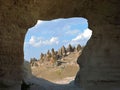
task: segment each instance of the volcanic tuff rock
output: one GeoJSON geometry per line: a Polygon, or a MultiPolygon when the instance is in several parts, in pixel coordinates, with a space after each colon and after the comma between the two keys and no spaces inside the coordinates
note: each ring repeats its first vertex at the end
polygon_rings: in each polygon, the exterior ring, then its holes
{"type": "Polygon", "coordinates": [[[82,52],[82,47],[79,45],[81,44],[77,45],[78,46],[73,48],[75,49],[72,48],[74,46],[70,45],[68,47],[70,46],[71,48],[72,50],[71,51],[67,51],[65,47],[66,46],[62,46],[58,51],[55,51],[53,47],[51,50],[51,53],[48,49],[48,52],[45,54],[41,53],[40,58],[39,60],[35,59],[36,58],[31,58],[30,63],[30,64],[32,67],[36,66],[36,67],[42,64],[46,64],[47,65],[51,64],[56,66],[57,64],[58,66],[59,60],[61,60],[68,55],[70,55],[71,52],[75,52],[75,53],[80,51],[81,50],[82,52]],[[77,50],[79,51],[74,51],[77,50]],[[51,63],[48,63],[49,62],[51,63]]]}
{"type": "Polygon", "coordinates": [[[65,56],[66,54],[66,49],[63,45],[61,49],[62,53],[62,56],[65,56]]]}
{"type": "Polygon", "coordinates": [[[76,49],[78,50],[76,51],[80,51],[82,48],[80,44],[78,44],[76,49]]]}
{"type": "MultiPolygon", "coordinates": [[[[120,43],[120,8],[119,10],[120,4],[120,0],[65,0],[31,0],[0,0],[0,73],[0,89],[5,90],[20,90],[21,82],[23,78],[22,76],[23,70],[22,72],[22,67],[24,59],[23,48],[24,38],[26,33],[28,29],[29,28],[36,24],[37,20],[48,20],[58,18],[79,17],[83,17],[88,19],[89,27],[93,32],[91,38],[88,42],[82,53],[82,54],[78,59],[78,63],[81,67],[79,73],[76,78],[77,78],[77,82],[76,83],[80,86],[81,86],[87,90],[91,89],[89,87],[93,88],[91,90],[98,90],[101,86],[100,90],[111,90],[108,88],[111,88],[120,87],[120,53],[120,47],[119,49],[120,43]]],[[[116,89],[111,89],[114,90],[116,89]]]]}
{"type": "Polygon", "coordinates": [[[70,43],[67,48],[67,52],[73,52],[74,50],[74,49],[70,43]]]}

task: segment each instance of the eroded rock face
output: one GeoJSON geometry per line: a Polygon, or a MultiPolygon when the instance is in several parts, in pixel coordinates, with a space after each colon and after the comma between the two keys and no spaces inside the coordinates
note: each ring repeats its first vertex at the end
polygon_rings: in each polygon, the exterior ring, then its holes
{"type": "Polygon", "coordinates": [[[82,48],[80,44],[78,44],[76,50],[79,52],[82,48]]]}
{"type": "Polygon", "coordinates": [[[71,44],[69,44],[67,50],[67,52],[73,52],[73,46],[72,48],[71,44]]]}
{"type": "MultiPolygon", "coordinates": [[[[120,82],[120,63],[119,57],[120,55],[120,50],[119,46],[120,42],[120,37],[118,40],[119,35],[118,34],[119,32],[120,34],[119,29],[114,30],[116,29],[111,30],[111,27],[104,29],[106,30],[110,30],[109,32],[105,34],[105,31],[99,35],[95,35],[95,33],[88,42],[86,47],[84,49],[81,56],[78,58],[78,62],[81,68],[76,79],[80,84],[78,84],[86,88],[89,88],[88,90],[93,90],[92,86],[93,87],[96,87],[101,89],[95,89],[98,90],[105,90],[103,89],[99,87],[104,87],[109,86],[111,88],[118,86],[119,88],[120,82]],[[92,89],[90,89],[91,86],[92,89]],[[112,34],[111,32],[112,30],[112,34]],[[95,43],[96,41],[96,45],[95,43]],[[79,77],[79,81],[78,79],[79,77]]],[[[111,89],[110,90],[114,90],[115,89],[111,89]]],[[[109,89],[104,89],[107,90],[109,90],[109,89]]],[[[100,28],[96,29],[99,30],[99,29],[100,28]]]]}
{"type": "Polygon", "coordinates": [[[0,89],[4,90],[4,88],[7,88],[7,90],[16,90],[16,86],[18,90],[20,90],[20,84],[22,79],[22,66],[24,58],[23,57],[23,49],[24,37],[26,33],[28,28],[34,25],[38,19],[47,20],[64,17],[73,17],[82,16],[88,19],[89,24],[89,28],[93,30],[93,34],[91,38],[88,42],[82,53],[81,57],[78,58],[78,62],[81,68],[80,72],[77,76],[77,81],[76,83],[87,89],[86,87],[99,86],[103,88],[100,90],[104,90],[104,85],[109,87],[110,86],[116,86],[120,85],[120,59],[119,61],[120,55],[120,47],[119,49],[120,41],[120,10],[119,8],[120,4],[120,0],[82,0],[49,0],[51,1],[45,0],[12,0],[13,1],[7,0],[1,0],[0,3],[0,89]]]}
{"type": "Polygon", "coordinates": [[[101,3],[101,8],[99,8],[99,4],[98,5],[96,1],[96,5],[97,6],[93,5],[98,11],[93,10],[94,11],[96,12],[96,16],[93,15],[94,17],[90,16],[92,17],[91,19],[89,19],[90,28],[93,30],[93,34],[91,38],[88,42],[82,53],[82,55],[78,58],[78,62],[81,68],[76,78],[76,82],[81,84],[78,85],[82,86],[88,90],[115,90],[115,87],[120,87],[120,71],[120,58],[119,60],[120,54],[120,47],[119,49],[120,41],[120,34],[119,36],[120,30],[120,23],[117,21],[120,20],[120,16],[117,15],[117,13],[120,13],[117,6],[118,4],[116,3],[120,3],[119,1],[112,1],[112,0],[108,3],[104,1],[102,5],[101,3]],[[95,20],[91,21],[92,18],[95,18],[97,19],[95,20]],[[103,11],[100,12],[99,10],[102,10],[103,6],[104,7],[103,11]],[[96,18],[96,17],[97,15],[99,18],[96,18]],[[114,15],[112,14],[114,11],[114,15]],[[105,6],[103,5],[106,4],[105,6]],[[98,12],[99,12],[99,14],[97,13],[98,12]],[[116,19],[116,23],[115,21],[116,19]],[[102,20],[99,20],[100,19],[102,20]]]}

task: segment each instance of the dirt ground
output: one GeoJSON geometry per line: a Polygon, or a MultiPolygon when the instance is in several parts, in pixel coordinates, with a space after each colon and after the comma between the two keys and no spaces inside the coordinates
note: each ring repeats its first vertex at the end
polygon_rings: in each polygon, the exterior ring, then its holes
{"type": "Polygon", "coordinates": [[[79,69],[79,67],[77,63],[76,62],[79,55],[79,53],[77,52],[72,52],[71,54],[67,56],[62,59],[65,63],[61,64],[63,65],[58,66],[54,66],[50,65],[52,66],[48,65],[48,66],[43,64],[40,66],[36,67],[32,67],[32,74],[37,77],[40,78],[42,78],[49,81],[56,83],[64,83],[62,82],[66,83],[63,81],[67,81],[65,82],[67,83],[74,79],[76,74],[79,69]]]}

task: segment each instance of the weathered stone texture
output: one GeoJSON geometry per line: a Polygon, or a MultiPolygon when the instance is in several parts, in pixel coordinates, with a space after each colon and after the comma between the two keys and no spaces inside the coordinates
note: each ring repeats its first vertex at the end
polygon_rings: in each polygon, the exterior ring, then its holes
{"type": "MultiPolygon", "coordinates": [[[[120,13],[120,10],[118,10],[118,5],[120,5],[120,2],[118,1],[117,0],[108,2],[104,0],[102,3],[96,1],[96,4],[93,4],[93,8],[92,6],[93,12],[97,12],[92,14],[87,18],[89,18],[89,23],[90,25],[89,27],[92,29],[93,33],[92,37],[91,38],[88,42],[86,47],[84,49],[81,56],[78,58],[78,62],[81,68],[76,78],[76,82],[79,83],[77,82],[81,83],[79,85],[89,90],[93,90],[96,88],[100,88],[100,90],[109,90],[110,88],[119,87],[120,83],[120,58],[119,60],[120,54],[120,47],[119,49],[120,41],[120,22],[117,21],[120,20],[120,16],[118,16],[118,13],[120,13]],[[96,18],[95,21],[93,18],[96,18]],[[96,16],[94,15],[95,13],[96,15],[96,16]],[[89,17],[91,17],[90,19],[89,17]]],[[[113,90],[115,89],[110,89],[113,90]]]]}
{"type": "MultiPolygon", "coordinates": [[[[57,18],[61,18],[74,17],[81,16],[87,18],[89,23],[89,28],[93,30],[93,34],[91,38],[88,42],[82,53],[81,57],[78,58],[78,62],[81,68],[80,72],[77,76],[77,82],[75,82],[83,87],[100,86],[106,85],[105,86],[119,86],[120,84],[120,51],[120,47],[119,49],[120,43],[120,10],[119,8],[120,4],[120,0],[66,0],[33,0],[0,0],[0,87],[4,87],[6,86],[10,87],[15,86],[19,86],[22,79],[22,69],[21,69],[23,62],[23,49],[24,37],[28,28],[32,27],[36,23],[38,19],[44,20],[48,20],[57,18]],[[11,84],[9,83],[14,82],[11,84]]],[[[104,87],[103,88],[100,90],[104,90],[104,87]]],[[[94,90],[96,89],[91,89],[94,90]]]]}

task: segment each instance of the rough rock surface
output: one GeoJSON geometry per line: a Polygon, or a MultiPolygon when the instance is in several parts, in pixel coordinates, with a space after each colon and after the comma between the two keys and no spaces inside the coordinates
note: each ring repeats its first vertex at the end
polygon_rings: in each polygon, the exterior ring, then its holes
{"type": "Polygon", "coordinates": [[[70,43],[67,48],[67,52],[73,52],[74,50],[74,49],[70,43]]]}
{"type": "MultiPolygon", "coordinates": [[[[78,44],[76,48],[75,45],[73,50],[72,45],[70,45],[71,47],[71,49],[69,49],[68,53],[66,49],[63,45],[58,51],[53,50],[55,49],[53,47],[50,52],[48,49],[48,52],[44,54],[42,53],[41,52],[40,59],[37,60],[36,58],[32,58],[30,59],[30,63],[31,67],[37,67],[42,65],[45,66],[43,65],[51,66],[52,64],[52,67],[61,65],[64,61],[62,63],[62,60],[64,60],[64,57],[68,56],[72,53],[77,53],[78,51],[80,55],[82,51],[83,46],[82,48],[80,44],[78,44]]],[[[77,58],[79,57],[74,56],[77,58]]],[[[74,59],[75,61],[75,58],[74,59]]]]}
{"type": "MultiPolygon", "coordinates": [[[[39,19],[43,20],[47,20],[64,17],[62,18],[73,17],[82,17],[80,16],[87,18],[89,23],[89,28],[93,30],[93,34],[91,38],[84,49],[82,55],[78,58],[78,62],[81,68],[76,78],[78,78],[77,79],[76,83],[80,86],[84,87],[86,90],[90,90],[90,86],[92,88],[91,90],[97,90],[93,88],[95,88],[101,87],[101,89],[99,90],[110,90],[108,87],[113,86],[110,88],[119,87],[120,87],[120,53],[120,10],[119,8],[120,4],[120,0],[65,0],[49,0],[51,1],[45,0],[0,0],[0,89],[5,90],[20,90],[21,79],[22,80],[23,79],[22,74],[22,66],[24,58],[23,49],[24,38],[28,28],[32,27],[36,22],[39,19]]],[[[111,90],[115,90],[116,89],[111,89],[111,90]]]]}
{"type": "Polygon", "coordinates": [[[77,48],[78,53],[82,48],[80,44],[78,44],[76,50],[77,48]]]}

